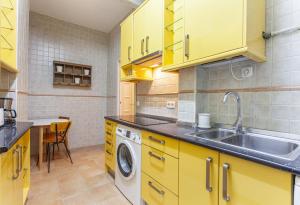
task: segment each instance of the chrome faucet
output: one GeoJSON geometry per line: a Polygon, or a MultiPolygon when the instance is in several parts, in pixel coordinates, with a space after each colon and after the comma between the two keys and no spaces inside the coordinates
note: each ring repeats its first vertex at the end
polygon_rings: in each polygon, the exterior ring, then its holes
{"type": "Polygon", "coordinates": [[[236,134],[239,135],[237,134],[241,134],[243,133],[242,126],[242,122],[241,105],[241,100],[239,94],[235,92],[226,92],[223,100],[224,105],[227,101],[228,97],[229,96],[231,95],[235,97],[237,104],[237,118],[233,126],[235,127],[236,134]]]}

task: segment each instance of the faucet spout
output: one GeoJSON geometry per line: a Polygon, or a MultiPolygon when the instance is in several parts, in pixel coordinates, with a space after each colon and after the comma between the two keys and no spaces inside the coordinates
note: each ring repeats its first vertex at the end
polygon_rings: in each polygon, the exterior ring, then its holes
{"type": "Polygon", "coordinates": [[[241,105],[241,100],[239,94],[237,92],[233,92],[229,91],[231,92],[226,92],[224,96],[223,101],[224,105],[226,103],[229,96],[234,96],[237,104],[237,118],[233,126],[235,127],[236,134],[241,134],[243,133],[242,126],[242,122],[241,105]]]}

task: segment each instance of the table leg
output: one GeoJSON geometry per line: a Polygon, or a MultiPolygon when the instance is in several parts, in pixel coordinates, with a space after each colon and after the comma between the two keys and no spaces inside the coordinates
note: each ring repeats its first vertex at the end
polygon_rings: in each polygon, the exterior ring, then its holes
{"type": "Polygon", "coordinates": [[[40,127],[39,130],[39,169],[41,169],[43,160],[43,127],[40,127]]]}

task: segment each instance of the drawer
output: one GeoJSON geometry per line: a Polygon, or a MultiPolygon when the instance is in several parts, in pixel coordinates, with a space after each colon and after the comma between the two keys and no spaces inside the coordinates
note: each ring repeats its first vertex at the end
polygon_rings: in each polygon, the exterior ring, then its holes
{"type": "Polygon", "coordinates": [[[178,163],[178,159],[171,156],[160,151],[150,147],[146,145],[142,145],[142,170],[147,174],[164,186],[174,193],[178,195],[178,171],[179,167],[178,163]]]}
{"type": "Polygon", "coordinates": [[[178,205],[178,197],[174,194],[161,185],[150,177],[144,173],[142,173],[142,198],[147,204],[152,205],[178,205]]]}
{"type": "Polygon", "coordinates": [[[113,130],[114,126],[115,128],[116,123],[108,120],[106,120],[105,123],[105,129],[108,130],[106,129],[113,130]]]}
{"type": "Polygon", "coordinates": [[[110,149],[108,150],[112,152],[114,147],[114,144],[111,140],[107,139],[106,138],[105,145],[105,149],[110,149]]]}
{"type": "Polygon", "coordinates": [[[142,131],[142,143],[149,146],[159,150],[177,158],[178,158],[179,142],[178,140],[153,133],[145,131],[142,131]]]}
{"type": "Polygon", "coordinates": [[[107,166],[108,166],[112,169],[114,169],[114,166],[113,153],[111,150],[107,149],[105,149],[105,162],[107,166]]]}

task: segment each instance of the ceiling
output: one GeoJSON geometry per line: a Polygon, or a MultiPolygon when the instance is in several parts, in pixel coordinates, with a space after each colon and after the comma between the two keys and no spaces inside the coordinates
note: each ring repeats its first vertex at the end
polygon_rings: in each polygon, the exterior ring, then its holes
{"type": "Polygon", "coordinates": [[[123,18],[127,16],[129,12],[136,7],[140,2],[140,0],[30,0],[30,10],[38,13],[53,17],[58,19],[76,24],[101,31],[107,33],[111,31],[123,18]]]}

